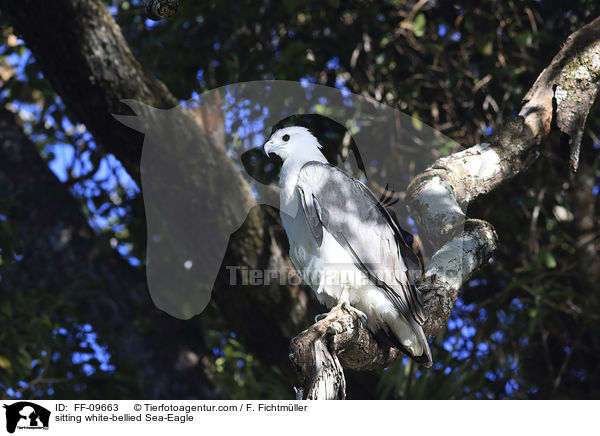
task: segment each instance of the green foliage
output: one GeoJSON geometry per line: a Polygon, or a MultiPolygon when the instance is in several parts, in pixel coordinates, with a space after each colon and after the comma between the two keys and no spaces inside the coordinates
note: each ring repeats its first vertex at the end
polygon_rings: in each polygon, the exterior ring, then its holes
{"type": "Polygon", "coordinates": [[[210,331],[208,334],[207,343],[212,346],[212,352],[216,357],[214,361],[214,376],[217,385],[230,395],[232,399],[246,399],[250,398],[273,399],[282,399],[289,398],[291,394],[291,388],[268,372],[256,357],[246,351],[244,347],[236,338],[234,332],[225,337],[222,331],[210,331]]]}

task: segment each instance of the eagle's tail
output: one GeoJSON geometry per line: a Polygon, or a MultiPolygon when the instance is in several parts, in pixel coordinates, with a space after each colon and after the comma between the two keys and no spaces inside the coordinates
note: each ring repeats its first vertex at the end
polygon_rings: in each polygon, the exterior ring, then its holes
{"type": "Polygon", "coordinates": [[[426,337],[421,326],[415,322],[412,322],[411,325],[417,336],[418,341],[422,344],[423,353],[419,356],[413,356],[409,354],[409,356],[418,363],[428,368],[432,366],[433,362],[430,348],[426,337]]]}
{"type": "Polygon", "coordinates": [[[376,333],[378,338],[399,349],[406,355],[421,365],[428,368],[432,366],[433,362],[430,347],[422,328],[415,320],[409,320],[408,323],[413,331],[420,345],[423,353],[416,355],[402,344],[397,332],[396,333],[390,324],[388,322],[383,329],[376,333]]]}

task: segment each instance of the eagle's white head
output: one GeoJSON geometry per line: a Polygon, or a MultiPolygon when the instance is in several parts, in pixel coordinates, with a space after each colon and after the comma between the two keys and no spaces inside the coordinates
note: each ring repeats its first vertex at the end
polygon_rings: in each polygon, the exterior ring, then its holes
{"type": "Polygon", "coordinates": [[[274,132],[264,146],[264,150],[267,156],[271,153],[278,155],[282,160],[284,164],[293,162],[296,164],[303,164],[310,161],[317,161],[325,163],[328,162],[321,151],[322,146],[306,127],[293,126],[280,129],[274,132]]]}

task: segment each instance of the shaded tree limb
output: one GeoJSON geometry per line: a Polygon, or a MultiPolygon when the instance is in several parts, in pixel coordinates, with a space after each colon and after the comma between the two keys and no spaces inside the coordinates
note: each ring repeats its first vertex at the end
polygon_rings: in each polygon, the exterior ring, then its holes
{"type": "Polygon", "coordinates": [[[341,303],[332,308],[325,318],[315,323],[292,340],[290,346],[290,357],[300,377],[299,383],[305,399],[346,399],[346,382],[343,368],[359,371],[367,371],[384,368],[402,355],[398,349],[389,347],[382,347],[368,329],[361,318],[353,311],[349,310],[341,303]]]}
{"type": "MultiPolygon", "coordinates": [[[[423,327],[427,337],[435,337],[447,322],[462,285],[478,269],[489,260],[496,248],[497,238],[492,225],[482,220],[468,218],[465,211],[469,202],[492,191],[498,186],[529,167],[541,152],[541,144],[551,131],[552,122],[555,121],[560,131],[569,135],[571,146],[570,166],[576,170],[580,143],[587,114],[599,91],[600,65],[600,17],[571,35],[547,68],[543,71],[525,97],[521,110],[516,118],[508,120],[488,141],[441,159],[413,179],[408,189],[407,201],[412,215],[419,226],[421,236],[426,238],[437,249],[416,285],[424,294],[426,321],[423,327]]],[[[358,360],[362,361],[361,369],[375,369],[381,366],[380,356],[393,356],[388,346],[378,343],[364,325],[356,321],[350,313],[333,308],[328,317],[299,334],[291,343],[291,358],[299,372],[301,385],[308,398],[315,399],[345,398],[343,372],[338,361],[358,360]],[[351,349],[340,348],[338,344],[347,344],[346,337],[360,338],[370,336],[366,343],[373,346],[365,356],[361,355],[365,348],[351,349]]],[[[353,344],[361,344],[366,341],[354,339],[353,344]]]]}
{"type": "Polygon", "coordinates": [[[5,2],[0,7],[6,13],[16,32],[22,37],[40,65],[45,77],[75,117],[84,124],[98,142],[109,152],[115,155],[139,185],[139,163],[141,154],[143,135],[121,124],[111,114],[129,110],[119,101],[123,99],[134,99],[159,108],[174,107],[179,103],[162,82],[145,72],[131,51],[120,30],[102,1],[94,0],[58,0],[50,2],[41,0],[25,0],[17,2],[5,2]]]}

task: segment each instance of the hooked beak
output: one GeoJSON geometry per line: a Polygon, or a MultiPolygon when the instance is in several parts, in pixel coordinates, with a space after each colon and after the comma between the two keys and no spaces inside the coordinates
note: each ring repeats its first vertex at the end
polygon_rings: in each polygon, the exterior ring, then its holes
{"type": "Polygon", "coordinates": [[[268,158],[269,156],[273,149],[273,145],[272,141],[269,141],[265,143],[263,147],[265,153],[268,158]]]}

